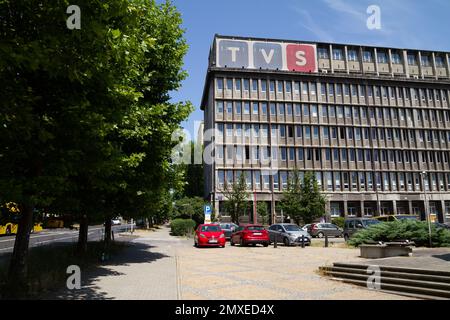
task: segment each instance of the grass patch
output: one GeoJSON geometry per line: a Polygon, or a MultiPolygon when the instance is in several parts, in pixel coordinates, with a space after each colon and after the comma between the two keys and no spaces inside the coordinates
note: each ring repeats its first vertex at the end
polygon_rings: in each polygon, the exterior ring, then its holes
{"type": "MultiPolygon", "coordinates": [[[[89,242],[87,253],[82,256],[77,253],[76,244],[56,244],[34,248],[30,248],[28,264],[28,275],[27,280],[28,288],[28,292],[20,292],[18,298],[25,299],[32,299],[37,298],[45,293],[63,288],[66,284],[67,277],[70,276],[66,272],[68,266],[73,265],[77,265],[84,271],[92,267],[100,264],[104,258],[111,258],[121,252],[128,244],[121,242],[112,242],[108,254],[105,254],[104,243],[102,242],[89,242]]],[[[0,266],[0,299],[5,296],[9,259],[0,266]]]]}

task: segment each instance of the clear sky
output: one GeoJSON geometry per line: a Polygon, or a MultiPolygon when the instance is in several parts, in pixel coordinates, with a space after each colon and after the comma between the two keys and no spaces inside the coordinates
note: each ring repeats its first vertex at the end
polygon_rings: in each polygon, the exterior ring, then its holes
{"type": "Polygon", "coordinates": [[[178,91],[171,94],[173,101],[191,101],[196,109],[183,125],[191,134],[194,140],[198,129],[193,127],[195,122],[203,120],[203,113],[200,109],[200,105],[206,73],[209,50],[215,34],[284,39],[360,44],[405,48],[450,51],[450,0],[277,0],[172,0],[174,4],[182,14],[183,26],[186,30],[185,36],[189,45],[189,51],[186,56],[184,69],[190,74],[178,91]],[[371,5],[378,5],[381,10],[381,30],[368,30],[366,23],[369,14],[365,11],[371,5]]]}

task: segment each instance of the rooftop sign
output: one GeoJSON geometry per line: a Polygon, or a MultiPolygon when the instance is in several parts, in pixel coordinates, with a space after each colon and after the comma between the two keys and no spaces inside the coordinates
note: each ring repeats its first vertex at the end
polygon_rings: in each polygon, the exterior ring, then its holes
{"type": "Polygon", "coordinates": [[[283,43],[239,40],[217,39],[216,46],[217,67],[239,68],[252,69],[277,70],[303,72],[317,72],[317,54],[316,45],[308,44],[283,43]]]}

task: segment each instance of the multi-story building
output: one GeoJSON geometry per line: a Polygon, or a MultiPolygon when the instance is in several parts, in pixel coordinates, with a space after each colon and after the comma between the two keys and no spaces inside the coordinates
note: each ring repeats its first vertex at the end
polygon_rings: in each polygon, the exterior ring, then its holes
{"type": "Polygon", "coordinates": [[[351,45],[221,36],[216,35],[210,53],[208,69],[201,107],[204,111],[206,150],[213,150],[213,160],[205,164],[206,196],[214,205],[216,211],[223,215],[224,188],[244,173],[251,196],[248,200],[265,201],[273,214],[291,173],[296,168],[302,173],[313,171],[328,202],[327,211],[332,216],[371,216],[383,214],[418,214],[425,220],[427,210],[436,221],[450,222],[450,68],[449,53],[445,52],[351,45]],[[206,132],[214,130],[214,138],[206,132]]]}

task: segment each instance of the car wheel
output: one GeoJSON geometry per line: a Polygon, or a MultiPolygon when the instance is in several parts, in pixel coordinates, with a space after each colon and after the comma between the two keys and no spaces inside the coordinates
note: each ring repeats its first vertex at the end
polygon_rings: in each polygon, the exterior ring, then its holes
{"type": "Polygon", "coordinates": [[[264,247],[268,247],[269,245],[269,243],[264,243],[263,245],[264,247]]]}
{"type": "Polygon", "coordinates": [[[283,241],[284,245],[286,246],[290,246],[290,240],[288,238],[284,238],[283,241]]]}
{"type": "Polygon", "coordinates": [[[232,246],[236,245],[235,244],[231,238],[230,240],[230,245],[232,246]]]}
{"type": "Polygon", "coordinates": [[[317,235],[318,238],[323,238],[324,236],[325,235],[321,232],[320,231],[317,235]]]}
{"type": "Polygon", "coordinates": [[[243,247],[245,246],[245,244],[242,238],[240,240],[240,246],[243,247]]]}

